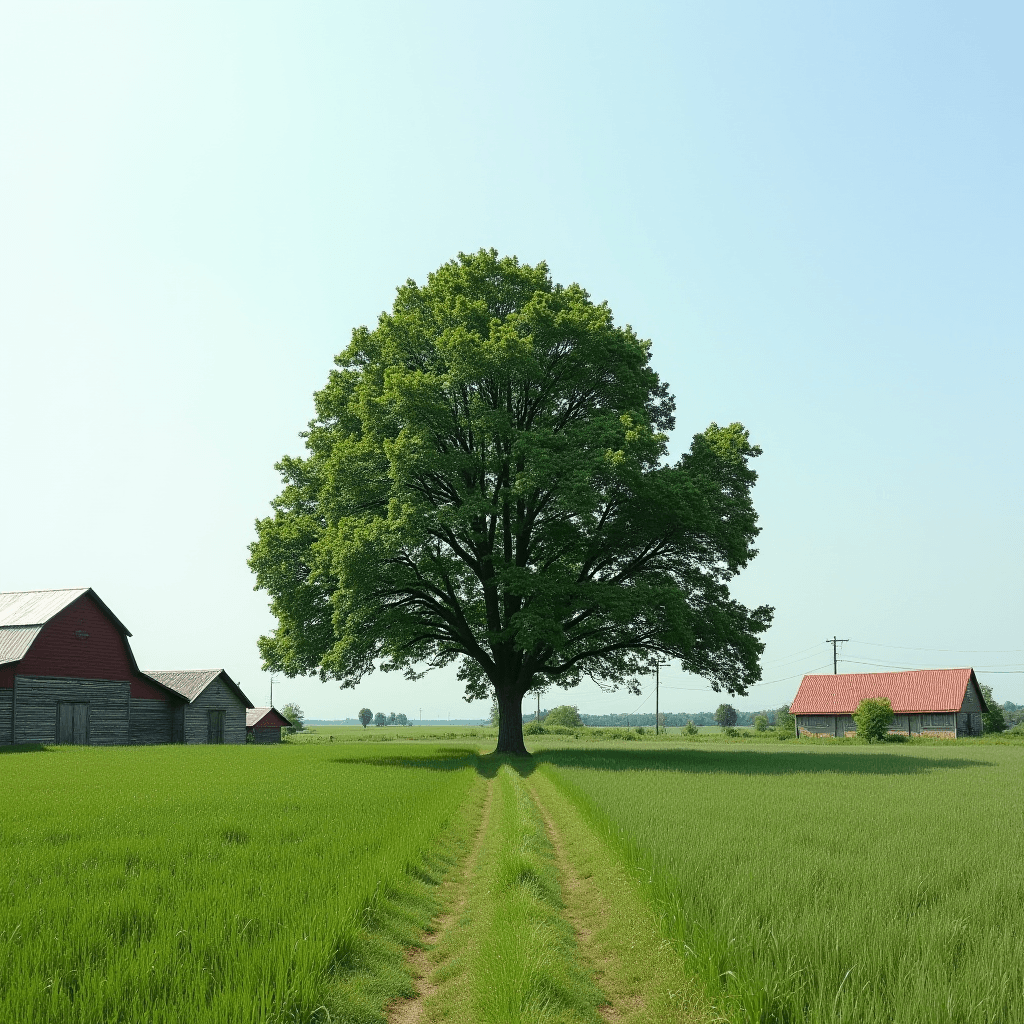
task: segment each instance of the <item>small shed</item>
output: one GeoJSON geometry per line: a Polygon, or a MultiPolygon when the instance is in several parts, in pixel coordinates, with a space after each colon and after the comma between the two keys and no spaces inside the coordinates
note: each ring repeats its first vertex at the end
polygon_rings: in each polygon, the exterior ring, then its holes
{"type": "Polygon", "coordinates": [[[797,736],[848,736],[857,734],[853,715],[861,701],[868,698],[888,698],[895,715],[889,729],[890,733],[951,738],[981,735],[983,731],[982,713],[988,710],[972,667],[951,669],[933,669],[880,673],[855,673],[804,676],[790,709],[795,718],[797,736]]]}
{"type": "Polygon", "coordinates": [[[246,711],[254,706],[224,669],[204,670],[147,670],[146,676],[177,693],[186,700],[177,729],[176,741],[188,744],[243,744],[246,740],[246,711]]]}
{"type": "Polygon", "coordinates": [[[290,728],[292,723],[273,707],[264,708],[250,708],[246,713],[246,729],[247,739],[251,742],[264,744],[281,742],[281,728],[290,728]]]}
{"type": "Polygon", "coordinates": [[[128,640],[130,632],[90,587],[0,593],[0,744],[54,744],[103,745],[172,743],[174,722],[186,703],[179,693],[140,672],[128,640]]]}

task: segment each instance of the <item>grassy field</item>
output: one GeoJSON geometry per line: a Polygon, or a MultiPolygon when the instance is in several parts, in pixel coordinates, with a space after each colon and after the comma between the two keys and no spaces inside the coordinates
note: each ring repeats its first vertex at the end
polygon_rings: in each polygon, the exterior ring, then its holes
{"type": "Polygon", "coordinates": [[[275,747],[70,748],[0,752],[7,784],[0,826],[0,1019],[22,1022],[404,1022],[476,1024],[598,1024],[602,1019],[651,1024],[674,1022],[1012,1022],[1024,1020],[1024,744],[1017,740],[881,744],[695,737],[541,735],[532,738],[529,762],[486,756],[494,738],[475,728],[382,730],[336,727],[275,747]]]}
{"type": "Polygon", "coordinates": [[[176,1022],[382,1020],[381,1006],[409,985],[402,952],[436,911],[429,879],[455,855],[465,807],[479,778],[464,756],[424,746],[431,767],[396,767],[374,762],[364,749],[287,746],[273,747],[68,748],[0,754],[6,784],[0,830],[0,1020],[15,1022],[176,1022]]]}
{"type": "Polygon", "coordinates": [[[595,829],[646,882],[650,897],[661,910],[664,931],[728,1019],[756,1021],[927,1021],[984,1022],[1024,1020],[1024,793],[1021,788],[1024,747],[963,743],[942,746],[703,748],[606,751],[547,750],[541,767],[584,811],[595,829]]]}

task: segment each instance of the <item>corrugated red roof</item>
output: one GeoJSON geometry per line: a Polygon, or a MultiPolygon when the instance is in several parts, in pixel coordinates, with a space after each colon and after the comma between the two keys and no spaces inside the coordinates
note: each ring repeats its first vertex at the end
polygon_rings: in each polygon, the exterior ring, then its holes
{"type": "Polygon", "coordinates": [[[956,668],[877,673],[852,673],[833,675],[805,675],[790,708],[791,714],[854,714],[861,700],[868,698],[887,698],[895,713],[959,711],[966,689],[974,674],[972,668],[956,668]]]}

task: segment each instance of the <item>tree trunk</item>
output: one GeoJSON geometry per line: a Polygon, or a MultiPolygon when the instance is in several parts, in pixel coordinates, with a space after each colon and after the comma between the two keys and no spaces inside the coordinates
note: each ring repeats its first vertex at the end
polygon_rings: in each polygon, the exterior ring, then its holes
{"type": "Polygon", "coordinates": [[[494,753],[508,753],[523,756],[530,756],[525,746],[522,730],[522,694],[509,691],[496,691],[499,714],[498,742],[494,753]]]}

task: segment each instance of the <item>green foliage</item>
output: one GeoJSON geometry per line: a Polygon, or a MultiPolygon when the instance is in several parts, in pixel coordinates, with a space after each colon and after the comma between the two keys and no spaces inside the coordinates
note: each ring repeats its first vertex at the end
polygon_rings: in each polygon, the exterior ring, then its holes
{"type": "Polygon", "coordinates": [[[856,724],[858,736],[870,742],[884,739],[888,734],[888,729],[893,720],[894,715],[890,702],[885,698],[868,698],[861,701],[853,717],[856,724]]]}
{"type": "Polygon", "coordinates": [[[790,713],[789,706],[782,706],[775,712],[776,728],[779,732],[786,736],[795,736],[795,717],[790,713]]]}
{"type": "Polygon", "coordinates": [[[699,734],[699,729],[694,724],[692,720],[689,720],[683,730],[684,733],[689,736],[695,736],[699,734]]]}
{"type": "Polygon", "coordinates": [[[304,724],[304,714],[301,708],[295,703],[288,703],[281,709],[281,713],[291,724],[291,728],[284,730],[288,733],[293,733],[297,731],[302,731],[304,724]]]}
{"type": "Polygon", "coordinates": [[[714,716],[716,721],[720,726],[725,727],[735,726],[737,719],[737,714],[736,710],[732,705],[726,704],[721,704],[716,710],[714,716]]]}
{"type": "Polygon", "coordinates": [[[985,702],[988,707],[988,711],[983,713],[983,729],[985,733],[999,733],[1006,730],[1007,725],[1002,708],[993,698],[991,686],[982,684],[980,688],[984,696],[985,702]]]}
{"type": "Polygon", "coordinates": [[[490,723],[493,728],[499,728],[500,718],[500,708],[496,697],[492,695],[490,714],[490,723]]]}
{"type": "Polygon", "coordinates": [[[358,718],[364,729],[368,726],[373,719],[373,712],[368,708],[362,708],[358,713],[358,718]]]}
{"type": "Polygon", "coordinates": [[[374,723],[375,727],[385,727],[388,723],[387,716],[382,712],[377,712],[374,718],[374,723]]]}
{"type": "Polygon", "coordinates": [[[732,726],[726,726],[723,730],[723,734],[731,738],[735,738],[741,736],[742,734],[740,730],[732,726]]]}
{"type": "Polygon", "coordinates": [[[469,698],[483,699],[491,689],[511,706],[539,682],[571,687],[585,677],[632,686],[666,656],[730,692],[741,693],[760,678],[761,635],[772,621],[770,607],[748,608],[730,597],[729,582],[756,554],[757,518],[750,495],[756,476],[749,463],[760,453],[741,424],[708,427],[674,466],[666,462],[675,403],[650,365],[650,346],[577,285],[555,285],[543,263],[532,267],[484,250],[457,258],[430,275],[424,287],[408,281],[374,330],[358,328],[316,401],[303,458],[284,457],[278,465],[284,485],[249,552],[258,587],[271,595],[277,630],[259,641],[265,665],[291,675],[316,673],[352,687],[377,666],[415,677],[425,663],[436,668],[456,661],[469,698]]]}
{"type": "Polygon", "coordinates": [[[563,705],[550,710],[544,718],[544,725],[549,726],[563,726],[571,728],[583,727],[583,723],[577,706],[563,705]]]}
{"type": "Polygon", "coordinates": [[[767,731],[768,727],[768,719],[766,715],[760,714],[754,718],[754,728],[756,732],[762,733],[767,731]]]}

